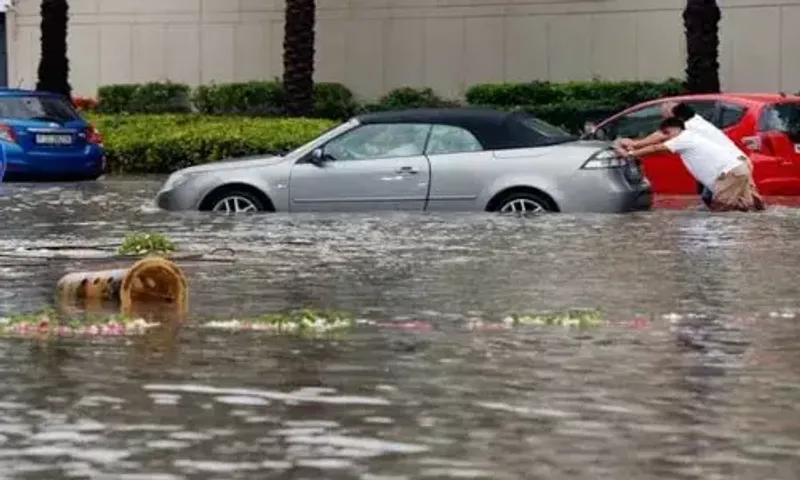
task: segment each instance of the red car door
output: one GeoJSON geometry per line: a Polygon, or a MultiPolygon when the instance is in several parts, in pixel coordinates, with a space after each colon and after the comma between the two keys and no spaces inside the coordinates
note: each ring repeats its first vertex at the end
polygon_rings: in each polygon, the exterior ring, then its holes
{"type": "MultiPolygon", "coordinates": [[[[661,194],[697,194],[697,183],[693,176],[688,172],[679,156],[674,154],[662,153],[647,156],[641,159],[644,172],[651,183],[654,193],[661,194]]],[[[622,138],[641,139],[657,130],[663,119],[662,114],[661,103],[644,106],[631,110],[598,125],[596,137],[611,140],[622,138]]]]}
{"type": "Polygon", "coordinates": [[[744,137],[743,142],[752,153],[751,158],[754,164],[754,177],[762,195],[775,196],[789,196],[800,195],[800,102],[786,101],[765,106],[758,119],[755,135],[744,137]]]}

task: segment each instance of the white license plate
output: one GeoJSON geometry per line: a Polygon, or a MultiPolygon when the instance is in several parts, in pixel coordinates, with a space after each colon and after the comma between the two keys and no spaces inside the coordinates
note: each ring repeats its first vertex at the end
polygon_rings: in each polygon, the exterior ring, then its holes
{"type": "Polygon", "coordinates": [[[70,145],[73,143],[73,139],[72,135],[46,134],[36,134],[36,144],[53,145],[70,145]]]}
{"type": "Polygon", "coordinates": [[[796,154],[800,154],[800,144],[795,144],[794,146],[795,152],[796,154]]]}

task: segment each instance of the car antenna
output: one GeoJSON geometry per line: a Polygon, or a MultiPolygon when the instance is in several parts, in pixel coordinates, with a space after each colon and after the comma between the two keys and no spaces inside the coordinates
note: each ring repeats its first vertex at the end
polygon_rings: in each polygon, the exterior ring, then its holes
{"type": "Polygon", "coordinates": [[[782,98],[786,98],[787,96],[786,92],[782,91],[779,92],[779,93],[782,98]]]}

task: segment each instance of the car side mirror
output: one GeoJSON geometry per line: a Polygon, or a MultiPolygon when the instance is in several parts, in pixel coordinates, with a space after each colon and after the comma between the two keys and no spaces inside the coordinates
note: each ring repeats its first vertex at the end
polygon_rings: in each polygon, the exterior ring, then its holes
{"type": "Polygon", "coordinates": [[[321,166],[326,163],[328,159],[324,152],[322,148],[316,148],[310,153],[309,158],[309,163],[313,164],[317,166],[321,166]]]}

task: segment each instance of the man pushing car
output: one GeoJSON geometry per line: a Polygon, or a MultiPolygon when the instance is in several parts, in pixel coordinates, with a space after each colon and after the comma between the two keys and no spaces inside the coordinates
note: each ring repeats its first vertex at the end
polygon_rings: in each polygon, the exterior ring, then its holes
{"type": "Polygon", "coordinates": [[[658,139],[638,148],[635,143],[626,148],[621,143],[615,147],[620,154],[629,156],[638,157],[661,152],[667,152],[679,155],[690,174],[711,193],[709,208],[715,211],[750,211],[763,210],[764,206],[753,182],[751,164],[746,156],[739,151],[723,146],[696,132],[688,129],[685,122],[676,116],[672,116],[662,122],[657,133],[650,136],[658,139]]]}
{"type": "MultiPolygon", "coordinates": [[[[683,121],[685,130],[695,133],[727,150],[734,156],[743,158],[750,172],[751,189],[756,197],[757,210],[762,210],[764,206],[752,177],[753,167],[752,163],[747,156],[726,134],[693,110],[688,104],[669,101],[662,105],[662,118],[676,118],[683,121]]],[[[663,143],[667,140],[664,133],[659,129],[643,139],[635,140],[624,138],[617,141],[618,150],[627,152],[656,144],[663,143]]],[[[710,187],[699,182],[701,187],[701,195],[704,202],[708,207],[712,208],[713,192],[710,187]]]]}

